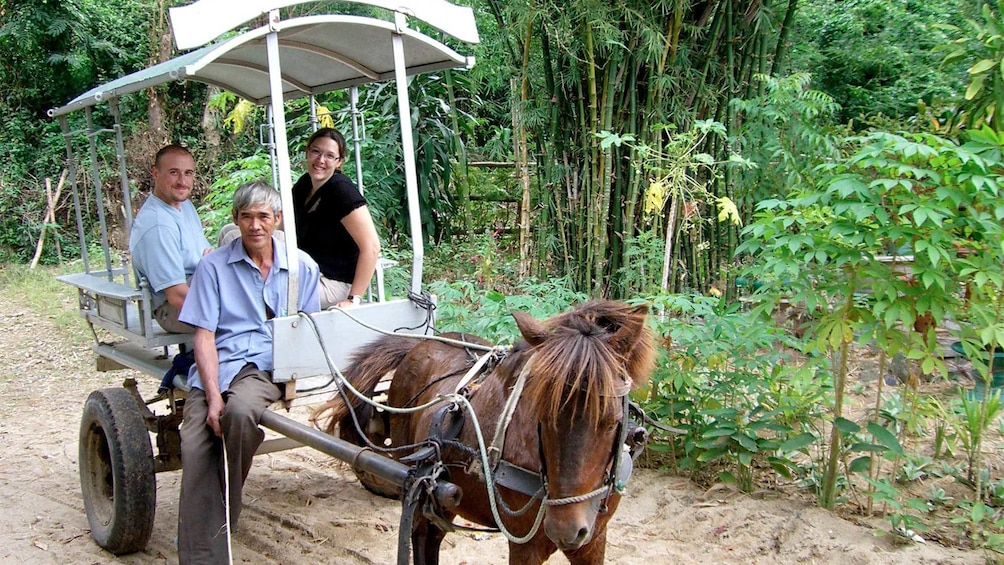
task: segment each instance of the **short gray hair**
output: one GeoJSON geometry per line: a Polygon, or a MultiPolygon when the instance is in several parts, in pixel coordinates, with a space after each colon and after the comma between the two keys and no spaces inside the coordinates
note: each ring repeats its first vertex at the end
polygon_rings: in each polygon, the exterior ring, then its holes
{"type": "Polygon", "coordinates": [[[232,213],[235,223],[240,211],[263,204],[271,207],[273,214],[278,215],[282,208],[281,199],[279,192],[269,184],[263,181],[255,181],[246,184],[238,188],[234,195],[232,213]]]}

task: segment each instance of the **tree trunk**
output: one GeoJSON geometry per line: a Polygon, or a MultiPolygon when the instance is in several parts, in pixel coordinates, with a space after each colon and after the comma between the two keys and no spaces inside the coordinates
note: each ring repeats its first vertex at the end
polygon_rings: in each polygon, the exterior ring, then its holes
{"type": "Polygon", "coordinates": [[[204,160],[208,163],[216,163],[222,151],[222,140],[220,131],[218,127],[218,114],[216,110],[212,108],[210,103],[213,98],[221,92],[219,88],[211,85],[207,90],[206,99],[201,122],[204,138],[206,152],[204,160]]]}
{"type": "MultiPolygon", "coordinates": [[[[150,62],[151,66],[169,60],[172,48],[173,38],[170,27],[166,20],[167,11],[164,0],[158,0],[156,5],[155,24],[151,26],[151,42],[155,44],[156,48],[152,50],[156,55],[156,60],[150,62]]],[[[148,118],[150,130],[156,138],[168,139],[164,135],[164,103],[162,95],[156,87],[147,88],[148,101],[148,118]]]]}

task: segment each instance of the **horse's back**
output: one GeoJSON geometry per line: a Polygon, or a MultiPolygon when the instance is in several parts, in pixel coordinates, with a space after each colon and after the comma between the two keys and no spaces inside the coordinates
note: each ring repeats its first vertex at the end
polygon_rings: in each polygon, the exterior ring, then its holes
{"type": "MultiPolygon", "coordinates": [[[[427,340],[413,347],[402,360],[396,370],[395,377],[388,394],[388,399],[393,406],[404,407],[420,404],[444,392],[453,392],[455,385],[483,352],[466,348],[460,345],[434,340],[427,340]]],[[[489,346],[488,342],[475,336],[458,333],[446,333],[442,337],[470,344],[489,346]]]]}

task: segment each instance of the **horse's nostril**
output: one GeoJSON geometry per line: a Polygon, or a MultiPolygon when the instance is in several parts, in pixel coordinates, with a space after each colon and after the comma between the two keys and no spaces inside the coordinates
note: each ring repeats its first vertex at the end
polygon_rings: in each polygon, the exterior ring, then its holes
{"type": "Polygon", "coordinates": [[[589,534],[589,527],[583,527],[579,529],[579,530],[575,539],[573,543],[575,546],[579,546],[583,544],[588,538],[589,534]]]}

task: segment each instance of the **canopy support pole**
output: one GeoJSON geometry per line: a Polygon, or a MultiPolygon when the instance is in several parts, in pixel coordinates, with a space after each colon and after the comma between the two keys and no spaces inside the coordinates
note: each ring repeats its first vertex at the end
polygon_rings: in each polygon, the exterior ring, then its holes
{"type": "Polygon", "coordinates": [[[77,229],[82,259],[85,272],[90,274],[89,263],[89,257],[84,233],[83,222],[76,172],[76,161],[72,146],[72,135],[69,130],[67,118],[65,114],[59,116],[59,122],[62,132],[66,148],[68,175],[71,183],[77,229]]]}
{"type": "Polygon", "coordinates": [[[317,115],[317,105],[315,96],[312,92],[309,97],[310,124],[312,133],[318,130],[319,121],[317,115]]]}
{"type": "Polygon", "coordinates": [[[91,165],[91,172],[95,195],[95,200],[99,221],[102,247],[104,251],[105,265],[108,281],[115,282],[111,264],[111,258],[108,240],[108,233],[104,210],[102,185],[98,163],[96,140],[97,133],[93,127],[92,108],[87,106],[85,110],[91,165]]]}
{"type": "MultiPolygon", "coordinates": [[[[116,97],[109,100],[110,112],[114,120],[114,130],[116,142],[116,154],[119,166],[120,179],[125,217],[125,223],[124,228],[127,242],[131,231],[133,216],[131,202],[131,193],[128,176],[122,129],[120,121],[120,113],[116,97]]],[[[123,271],[124,284],[130,286],[130,273],[127,267],[123,271]]]]}
{"type": "Polygon", "coordinates": [[[279,10],[273,10],[268,13],[270,30],[266,37],[266,44],[270,90],[270,107],[272,111],[274,137],[277,160],[278,187],[281,197],[282,209],[291,212],[283,217],[285,234],[288,275],[287,302],[287,312],[276,313],[281,316],[291,315],[298,310],[299,270],[298,251],[293,207],[291,176],[288,142],[286,132],[283,89],[279,53],[278,36],[279,10]]]}
{"type": "Polygon", "coordinates": [[[361,113],[358,108],[358,87],[354,86],[350,88],[350,109],[352,128],[354,151],[354,155],[356,174],[356,184],[360,194],[364,194],[361,155],[361,150],[360,119],[361,113]]]}
{"type": "Polygon", "coordinates": [[[403,39],[400,32],[407,28],[405,16],[397,11],[395,17],[396,33],[392,33],[392,44],[394,59],[402,148],[405,170],[406,192],[408,200],[409,215],[413,252],[413,260],[411,292],[420,294],[424,256],[424,243],[419,206],[419,199],[415,161],[415,153],[411,123],[409,95],[403,44],[403,39]]]}
{"type": "Polygon", "coordinates": [[[274,126],[273,112],[271,106],[266,106],[266,115],[267,141],[266,143],[270,159],[270,167],[272,175],[272,186],[279,190],[276,148],[274,126]]]}

